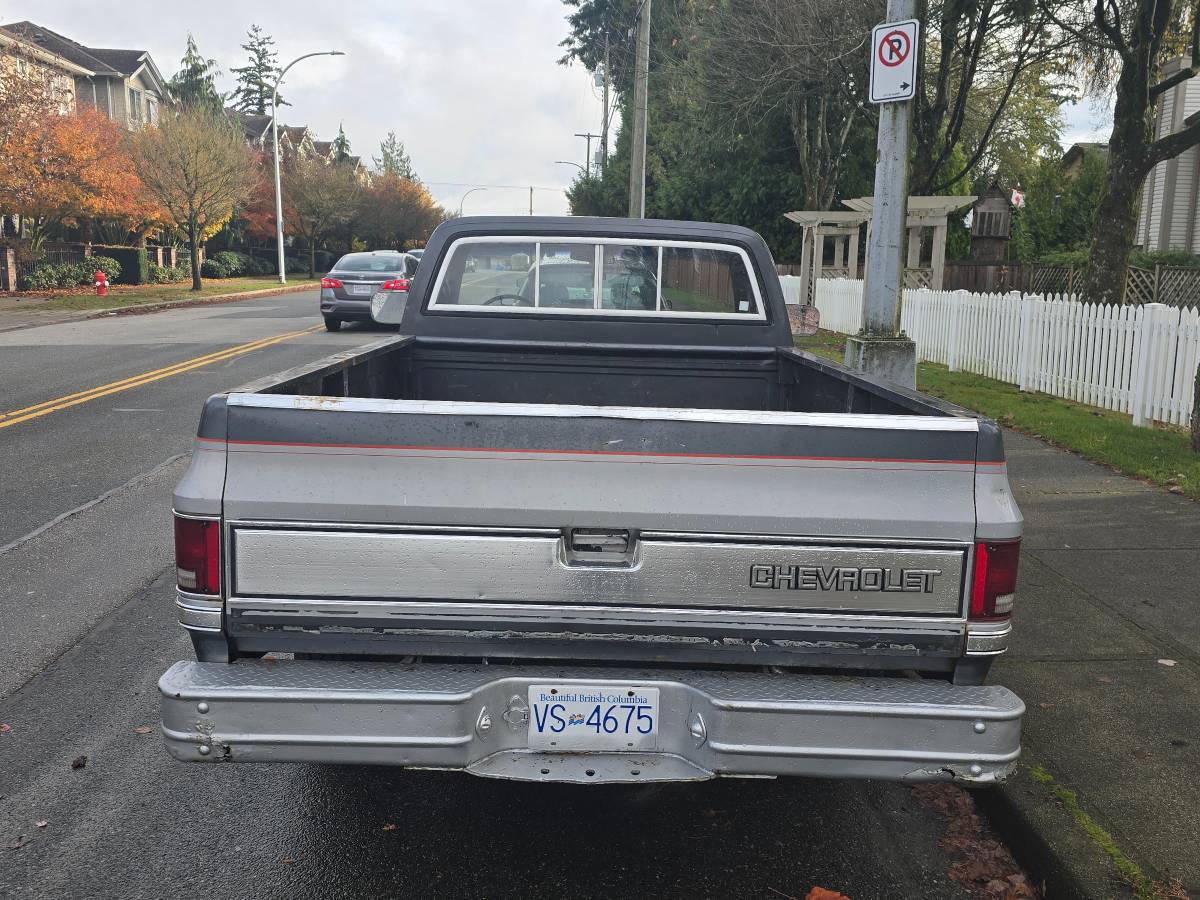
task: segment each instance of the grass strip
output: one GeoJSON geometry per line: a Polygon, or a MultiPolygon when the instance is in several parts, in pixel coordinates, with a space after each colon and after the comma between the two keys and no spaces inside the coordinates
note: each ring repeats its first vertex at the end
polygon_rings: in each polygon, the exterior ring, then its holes
{"type": "MultiPolygon", "coordinates": [[[[1200,499],[1200,455],[1191,450],[1189,434],[1181,428],[1162,426],[1151,428],[1133,427],[1130,416],[1035,392],[1020,392],[1016,386],[974,374],[949,371],[946,367],[929,362],[918,365],[918,388],[924,392],[977,411],[1005,425],[1130,475],[1154,483],[1195,499],[1200,499]]],[[[844,336],[822,331],[813,337],[796,339],[797,348],[841,361],[845,340],[844,336]]]]}
{"type": "MultiPolygon", "coordinates": [[[[50,300],[33,302],[30,306],[39,310],[101,310],[127,306],[186,300],[228,294],[234,294],[280,287],[277,276],[239,277],[220,279],[205,279],[201,291],[195,292],[190,289],[190,282],[162,285],[111,285],[107,296],[97,296],[94,292],[63,295],[50,300]]],[[[318,287],[319,283],[305,278],[295,282],[289,281],[288,287],[318,287]]]]}

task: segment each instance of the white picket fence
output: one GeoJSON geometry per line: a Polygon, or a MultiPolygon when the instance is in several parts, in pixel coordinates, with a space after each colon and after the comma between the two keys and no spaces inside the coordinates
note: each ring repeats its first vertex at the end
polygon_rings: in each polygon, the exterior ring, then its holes
{"type": "MultiPolygon", "coordinates": [[[[1135,306],[1104,306],[1018,293],[989,294],[911,289],[904,291],[901,319],[902,329],[916,342],[918,359],[944,364],[954,371],[966,371],[1017,385],[1023,391],[1037,391],[1132,415],[1135,425],[1151,425],[1156,421],[1185,426],[1191,420],[1197,367],[1200,362],[1200,309],[1150,304],[1135,306]]],[[[861,328],[863,281],[825,278],[817,283],[816,298],[822,328],[852,335],[861,328]]],[[[785,296],[789,290],[798,297],[798,287],[785,286],[785,296]]]]}

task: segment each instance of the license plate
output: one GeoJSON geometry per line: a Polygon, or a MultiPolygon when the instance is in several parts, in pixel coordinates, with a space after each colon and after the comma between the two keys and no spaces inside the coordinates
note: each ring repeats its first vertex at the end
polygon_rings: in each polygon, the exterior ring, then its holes
{"type": "Polygon", "coordinates": [[[530,714],[528,739],[530,748],[549,750],[650,750],[656,748],[659,728],[659,689],[632,685],[583,686],[574,684],[540,684],[530,686],[528,693],[530,714]]]}
{"type": "Polygon", "coordinates": [[[350,293],[353,295],[370,296],[374,294],[377,286],[368,284],[352,284],[350,287],[350,293]]]}

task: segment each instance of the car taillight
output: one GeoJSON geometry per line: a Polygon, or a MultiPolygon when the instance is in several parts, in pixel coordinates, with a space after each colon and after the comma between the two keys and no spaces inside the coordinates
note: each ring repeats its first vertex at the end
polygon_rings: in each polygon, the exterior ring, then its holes
{"type": "Polygon", "coordinates": [[[178,587],[188,592],[204,594],[220,594],[220,522],[213,520],[188,519],[176,515],[174,523],[175,549],[178,587]]]}
{"type": "Polygon", "coordinates": [[[1011,615],[1014,604],[1020,547],[1020,540],[977,542],[975,546],[975,557],[969,619],[983,621],[1003,619],[1011,615]]]}
{"type": "Polygon", "coordinates": [[[321,281],[321,287],[324,288],[339,289],[343,287],[342,282],[335,278],[324,277],[321,281]]]}
{"type": "Polygon", "coordinates": [[[410,282],[406,279],[401,279],[387,280],[381,287],[381,291],[408,291],[410,282]]]}

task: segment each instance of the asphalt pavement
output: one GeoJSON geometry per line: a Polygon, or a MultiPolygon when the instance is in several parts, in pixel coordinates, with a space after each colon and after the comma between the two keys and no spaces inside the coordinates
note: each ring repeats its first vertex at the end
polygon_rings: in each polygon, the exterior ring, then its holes
{"type": "Polygon", "coordinates": [[[903,785],[821,780],[730,780],[688,785],[591,787],[494,782],[462,774],[337,767],[184,764],[167,757],[158,734],[156,679],[169,664],[192,654],[173,612],[170,496],[187,460],[202,401],[213,393],[380,337],[359,325],[335,334],[308,330],[320,324],[313,293],[127,318],[67,323],[0,334],[0,413],[26,408],[32,417],[0,429],[0,840],[0,897],[358,897],[803,897],[816,885],[859,899],[907,897],[960,898],[968,896],[946,873],[957,860],[939,846],[947,823],[903,785]],[[214,353],[219,361],[147,381],[148,376],[214,353]],[[306,332],[226,358],[221,351],[295,332],[306,332]]]}

